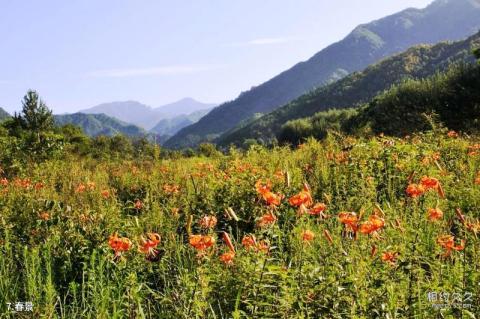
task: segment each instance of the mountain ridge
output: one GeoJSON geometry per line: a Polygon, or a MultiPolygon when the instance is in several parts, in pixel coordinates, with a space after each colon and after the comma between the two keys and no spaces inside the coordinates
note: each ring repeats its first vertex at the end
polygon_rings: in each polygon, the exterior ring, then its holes
{"type": "Polygon", "coordinates": [[[91,114],[104,114],[122,121],[136,125],[148,130],[154,127],[161,120],[177,116],[183,114],[189,114],[198,110],[210,108],[216,105],[211,103],[204,103],[197,101],[192,98],[183,98],[183,99],[157,107],[152,107],[133,100],[104,103],[79,111],[78,113],[91,114]]]}
{"type": "Polygon", "coordinates": [[[218,138],[217,142],[221,145],[227,145],[231,143],[238,145],[248,139],[260,139],[267,143],[277,137],[283,124],[293,120],[312,116],[319,112],[331,109],[341,109],[359,106],[368,102],[381,92],[407,78],[424,78],[445,69],[454,62],[470,61],[474,60],[471,49],[480,45],[480,32],[465,40],[449,43],[445,42],[434,45],[421,45],[410,48],[404,52],[382,60],[368,67],[363,72],[355,72],[339,81],[313,91],[240,128],[230,130],[218,138]]]}
{"type": "Polygon", "coordinates": [[[298,63],[291,68],[258,86],[242,94],[236,99],[225,103],[215,108],[198,122],[183,129],[165,143],[167,147],[177,148],[194,146],[203,141],[211,141],[233,128],[241,121],[247,119],[257,113],[268,113],[298,97],[320,86],[326,85],[342,78],[348,74],[360,70],[381,59],[404,50],[411,46],[422,43],[434,43],[445,40],[457,40],[465,37],[477,31],[480,27],[480,9],[469,0],[438,0],[423,9],[410,8],[389,16],[359,26],[343,39],[325,48],[306,61],[298,63]]]}
{"type": "Polygon", "coordinates": [[[133,137],[144,136],[148,133],[143,129],[137,126],[119,120],[104,114],[88,114],[77,112],[78,113],[59,115],[54,115],[55,123],[56,125],[61,126],[68,124],[72,124],[81,127],[85,134],[91,136],[97,136],[101,135],[112,136],[117,134],[121,134],[133,137]]]}

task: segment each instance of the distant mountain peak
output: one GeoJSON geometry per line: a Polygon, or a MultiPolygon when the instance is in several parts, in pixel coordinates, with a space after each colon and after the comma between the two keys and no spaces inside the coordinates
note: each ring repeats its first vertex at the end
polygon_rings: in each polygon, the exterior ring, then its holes
{"type": "Polygon", "coordinates": [[[238,96],[235,100],[227,102],[217,107],[196,123],[184,128],[166,142],[166,146],[175,148],[195,146],[199,143],[212,140],[232,129],[242,121],[250,118],[256,113],[269,113],[308,92],[337,80],[341,77],[351,73],[363,70],[367,66],[419,44],[433,44],[442,41],[451,41],[463,39],[477,32],[480,27],[480,0],[436,0],[424,9],[407,9],[357,27],[347,37],[325,48],[306,61],[297,64],[266,82],[238,96]]]}

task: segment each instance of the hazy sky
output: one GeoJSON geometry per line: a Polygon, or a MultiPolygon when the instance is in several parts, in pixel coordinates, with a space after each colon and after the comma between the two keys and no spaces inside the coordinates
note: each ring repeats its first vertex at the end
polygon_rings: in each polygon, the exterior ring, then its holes
{"type": "Polygon", "coordinates": [[[432,0],[167,0],[0,0],[0,106],[11,112],[20,108],[20,101],[28,88],[36,89],[55,113],[70,112],[105,102],[128,100],[136,100],[155,107],[185,97],[192,97],[204,102],[222,102],[235,98],[239,93],[263,82],[303,60],[307,59],[326,46],[343,38],[358,24],[368,22],[410,7],[425,7],[432,0]]]}

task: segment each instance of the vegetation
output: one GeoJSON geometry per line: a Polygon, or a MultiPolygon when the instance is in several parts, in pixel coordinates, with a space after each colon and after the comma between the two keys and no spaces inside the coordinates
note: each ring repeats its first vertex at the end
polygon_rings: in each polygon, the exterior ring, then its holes
{"type": "MultiPolygon", "coordinates": [[[[241,145],[243,140],[250,138],[261,138],[266,141],[274,135],[286,121],[301,117],[310,116],[319,111],[334,107],[353,107],[355,104],[331,104],[338,101],[329,96],[325,103],[317,102],[318,106],[313,110],[308,102],[314,99],[310,94],[291,104],[300,104],[311,110],[310,114],[301,113],[299,117],[289,116],[282,116],[286,110],[282,111],[246,127],[235,136],[225,137],[225,133],[233,129],[242,121],[250,119],[256,113],[268,114],[310,91],[334,82],[353,72],[362,70],[371,64],[416,45],[424,43],[436,43],[440,41],[464,39],[480,28],[480,7],[474,1],[466,0],[434,1],[434,3],[423,10],[409,9],[373,22],[357,27],[344,39],[322,50],[307,61],[298,64],[268,81],[239,95],[239,97],[216,108],[198,122],[183,129],[168,141],[164,146],[178,148],[195,146],[206,141],[213,141],[221,135],[220,144],[227,145],[232,142],[241,145]],[[268,136],[260,136],[264,129],[268,136]],[[282,118],[280,123],[276,123],[277,117],[282,118]]],[[[356,89],[350,90],[348,86],[339,91],[346,103],[352,102],[357,103],[366,98],[374,96],[394,83],[387,81],[387,87],[380,82],[373,81],[370,86],[365,84],[366,94],[357,91],[357,96],[352,95],[356,89]],[[353,101],[345,96],[351,92],[353,101]]],[[[427,64],[425,71],[436,61],[436,56],[427,52],[427,58],[422,56],[423,51],[419,50],[419,55],[414,55],[419,61],[417,68],[423,63],[427,64]]],[[[290,115],[295,115],[303,106],[292,107],[290,115]]],[[[419,75],[413,69],[411,73],[403,71],[399,75],[407,74],[415,77],[419,75]]],[[[395,74],[383,74],[385,80],[390,80],[395,74]]],[[[398,69],[392,68],[392,73],[398,69]]]]}
{"type": "Polygon", "coordinates": [[[98,135],[113,136],[119,134],[135,137],[136,136],[138,137],[147,135],[147,132],[143,129],[135,125],[126,123],[112,117],[110,117],[104,114],[95,114],[73,113],[75,114],[55,115],[55,123],[60,126],[70,124],[81,127],[86,134],[90,136],[100,136],[98,135]]]}
{"type": "Polygon", "coordinates": [[[5,120],[11,117],[9,113],[4,110],[4,109],[0,107],[0,122],[5,120]]]}
{"type": "Polygon", "coordinates": [[[201,148],[204,155],[187,158],[147,160],[99,159],[71,154],[68,158],[26,163],[14,169],[2,160],[3,173],[0,179],[1,238],[0,281],[0,311],[5,317],[14,316],[7,308],[9,302],[32,301],[34,318],[292,318],[320,317],[333,318],[404,318],[445,316],[474,318],[480,311],[479,294],[480,171],[479,140],[438,131],[405,139],[388,138],[356,139],[330,134],[322,143],[311,139],[296,150],[278,147],[270,150],[255,146],[244,154],[234,150],[225,156],[206,145],[201,148]],[[433,292],[461,296],[466,308],[450,303],[442,310],[434,308],[437,301],[428,300],[433,292]]]}
{"type": "Polygon", "coordinates": [[[374,98],[371,102],[359,109],[333,110],[318,113],[311,117],[287,122],[282,128],[279,138],[280,142],[297,145],[309,137],[324,138],[329,130],[360,135],[370,132],[377,134],[383,133],[392,136],[404,136],[415,132],[431,130],[437,126],[441,126],[470,133],[479,133],[480,125],[480,97],[478,88],[480,87],[480,65],[470,65],[461,64],[453,66],[447,71],[422,80],[407,80],[374,98]]]}
{"type": "Polygon", "coordinates": [[[392,85],[401,83],[407,79],[421,79],[446,70],[451,64],[463,62],[468,63],[473,62],[474,58],[471,53],[472,49],[480,45],[480,32],[465,40],[452,43],[441,43],[434,46],[419,46],[411,48],[405,52],[382,61],[369,67],[362,72],[352,74],[337,82],[309,93],[286,105],[258,119],[243,127],[229,131],[217,140],[220,145],[227,146],[232,143],[240,146],[245,139],[255,139],[268,144],[275,140],[281,133],[282,126],[289,121],[312,116],[316,113],[330,109],[337,109],[359,107],[369,102],[376,96],[391,88],[392,85]]]}

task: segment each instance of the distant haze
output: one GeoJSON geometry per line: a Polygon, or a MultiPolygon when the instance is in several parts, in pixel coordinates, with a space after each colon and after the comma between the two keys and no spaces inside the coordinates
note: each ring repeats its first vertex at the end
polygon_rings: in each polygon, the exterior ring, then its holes
{"type": "Polygon", "coordinates": [[[172,118],[181,115],[188,115],[197,111],[202,111],[209,110],[217,104],[206,103],[202,103],[190,98],[185,98],[178,101],[154,108],[135,101],[129,101],[105,103],[86,109],[80,111],[81,113],[92,114],[105,114],[107,115],[128,123],[134,124],[147,130],[151,129],[158,124],[159,121],[172,118]]]}

